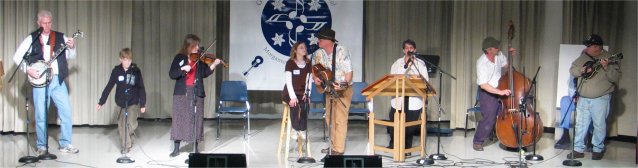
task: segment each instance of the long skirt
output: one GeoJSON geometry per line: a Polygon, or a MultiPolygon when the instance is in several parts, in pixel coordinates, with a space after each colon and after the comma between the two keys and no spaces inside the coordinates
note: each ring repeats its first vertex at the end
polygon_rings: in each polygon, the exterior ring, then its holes
{"type": "Polygon", "coordinates": [[[172,109],[173,111],[171,133],[171,140],[178,140],[192,142],[195,137],[197,141],[201,141],[203,138],[203,126],[204,98],[196,96],[193,94],[193,87],[187,87],[187,95],[173,95],[173,105],[172,109]],[[197,129],[193,131],[193,125],[197,129]],[[194,132],[197,133],[193,136],[194,132]],[[194,100],[197,103],[193,103],[194,100]]]}

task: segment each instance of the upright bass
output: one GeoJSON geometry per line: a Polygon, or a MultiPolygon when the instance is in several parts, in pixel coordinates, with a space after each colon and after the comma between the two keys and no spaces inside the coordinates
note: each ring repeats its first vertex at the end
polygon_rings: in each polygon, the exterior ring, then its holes
{"type": "MultiPolygon", "coordinates": [[[[512,59],[508,51],[508,71],[502,75],[499,81],[498,89],[503,90],[507,89],[511,90],[511,94],[508,96],[501,96],[501,111],[497,117],[496,124],[496,134],[501,144],[507,147],[514,148],[519,146],[519,142],[521,147],[529,146],[540,139],[543,133],[543,125],[539,116],[532,107],[533,97],[528,96],[531,92],[531,84],[530,79],[523,74],[515,70],[512,66],[512,59]]],[[[514,27],[511,20],[509,23],[508,38],[508,50],[511,48],[513,36],[514,36],[514,27]]]]}

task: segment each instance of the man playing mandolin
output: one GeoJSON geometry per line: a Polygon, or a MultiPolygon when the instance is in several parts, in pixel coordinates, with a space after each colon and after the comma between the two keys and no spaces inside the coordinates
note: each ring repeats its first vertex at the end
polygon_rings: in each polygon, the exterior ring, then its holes
{"type": "MultiPolygon", "coordinates": [[[[330,76],[334,79],[326,79],[334,81],[328,86],[329,90],[325,90],[326,94],[326,114],[325,118],[327,124],[331,126],[330,133],[331,150],[329,154],[336,155],[343,155],[345,148],[345,142],[347,130],[348,118],[348,110],[350,105],[353,92],[352,88],[348,86],[352,85],[353,72],[350,58],[350,54],[346,47],[336,44],[335,32],[329,28],[324,27],[316,34],[319,39],[318,46],[321,48],[313,53],[313,66],[318,64],[332,71],[333,75],[330,76]],[[331,93],[331,89],[335,90],[331,93]]],[[[321,85],[322,79],[319,77],[326,77],[326,75],[313,74],[313,80],[316,85],[321,85]]],[[[323,162],[328,155],[320,160],[323,162]]]]}
{"type": "Polygon", "coordinates": [[[619,80],[621,74],[620,67],[616,64],[610,64],[609,59],[613,56],[603,49],[603,40],[598,34],[591,34],[583,43],[586,47],[578,58],[572,64],[570,70],[570,74],[579,79],[579,85],[576,87],[578,91],[578,102],[576,108],[577,113],[576,117],[574,151],[567,156],[569,158],[583,158],[585,147],[584,140],[586,132],[591,122],[593,122],[594,129],[591,143],[594,145],[592,151],[592,160],[598,160],[602,159],[604,150],[604,140],[606,136],[606,119],[609,113],[611,94],[615,89],[615,85],[619,80]]]}
{"type": "MultiPolygon", "coordinates": [[[[76,57],[76,50],[74,44],[74,39],[65,37],[63,33],[51,30],[53,17],[50,11],[42,10],[37,13],[37,24],[41,28],[27,36],[16,50],[13,59],[16,64],[20,64],[25,54],[30,50],[31,53],[27,61],[27,66],[41,60],[48,61],[55,57],[54,51],[58,51],[60,48],[64,48],[63,44],[66,44],[67,49],[61,51],[60,56],[50,64],[51,76],[51,80],[47,87],[33,87],[32,93],[33,95],[33,101],[35,108],[35,117],[37,140],[36,144],[38,155],[45,154],[49,148],[46,139],[46,123],[45,104],[45,100],[51,99],[56,105],[60,122],[60,132],[59,148],[60,152],[69,153],[77,153],[80,151],[71,145],[72,131],[72,115],[66,83],[63,81],[69,74],[67,59],[72,59],[76,57]]],[[[45,75],[39,75],[34,68],[28,67],[25,72],[32,78],[43,78],[48,77],[45,75]]]]}

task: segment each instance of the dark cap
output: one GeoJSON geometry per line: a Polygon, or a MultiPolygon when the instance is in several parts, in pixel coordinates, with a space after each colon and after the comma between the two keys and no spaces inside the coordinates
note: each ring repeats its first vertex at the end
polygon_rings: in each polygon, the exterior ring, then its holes
{"type": "Polygon", "coordinates": [[[484,39],[482,45],[482,50],[485,50],[489,48],[500,48],[501,41],[497,40],[493,37],[488,37],[484,39]]]}
{"type": "Polygon", "coordinates": [[[602,46],[604,44],[602,39],[599,35],[595,34],[590,34],[592,35],[587,36],[585,40],[583,41],[583,45],[587,46],[596,45],[602,46]]]}
{"type": "Polygon", "coordinates": [[[334,42],[338,41],[335,38],[335,31],[327,27],[322,27],[317,34],[317,37],[320,39],[327,39],[332,41],[334,42]]]}

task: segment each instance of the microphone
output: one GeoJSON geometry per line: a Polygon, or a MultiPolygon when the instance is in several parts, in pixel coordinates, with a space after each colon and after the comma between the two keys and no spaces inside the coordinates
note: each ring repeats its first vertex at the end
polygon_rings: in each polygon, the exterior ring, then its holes
{"type": "Polygon", "coordinates": [[[413,58],[411,56],[408,60],[408,62],[404,65],[404,69],[407,69],[408,68],[410,63],[413,62],[413,58]]]}
{"type": "Polygon", "coordinates": [[[410,57],[407,63],[404,65],[404,69],[407,69],[409,67],[409,63],[413,62],[414,56],[419,55],[419,53],[410,51],[409,50],[408,54],[410,57]]]}
{"type": "Polygon", "coordinates": [[[34,31],[34,33],[41,34],[43,30],[43,29],[44,28],[40,27],[34,31]]]}

